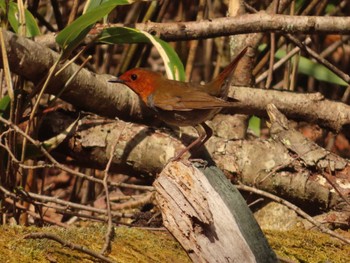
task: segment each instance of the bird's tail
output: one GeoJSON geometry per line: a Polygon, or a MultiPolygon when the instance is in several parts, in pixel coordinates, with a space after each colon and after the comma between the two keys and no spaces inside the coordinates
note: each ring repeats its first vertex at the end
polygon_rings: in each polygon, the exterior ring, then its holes
{"type": "Polygon", "coordinates": [[[248,47],[245,47],[233,60],[228,66],[226,66],[224,70],[214,79],[209,83],[207,85],[210,87],[209,94],[215,96],[225,95],[226,94],[222,94],[224,90],[227,90],[227,87],[223,89],[223,85],[228,86],[231,79],[230,77],[237,65],[240,60],[245,54],[247,50],[248,47]]]}

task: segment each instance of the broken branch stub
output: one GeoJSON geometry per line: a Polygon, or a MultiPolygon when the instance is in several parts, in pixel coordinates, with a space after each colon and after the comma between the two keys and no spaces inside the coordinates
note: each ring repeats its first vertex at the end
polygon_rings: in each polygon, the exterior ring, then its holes
{"type": "Polygon", "coordinates": [[[194,262],[277,262],[276,256],[270,247],[264,235],[255,220],[245,201],[237,190],[218,168],[210,167],[203,169],[198,169],[191,164],[185,164],[181,162],[170,162],[163,170],[154,183],[157,192],[156,199],[162,213],[164,224],[173,235],[181,244],[194,262]]]}

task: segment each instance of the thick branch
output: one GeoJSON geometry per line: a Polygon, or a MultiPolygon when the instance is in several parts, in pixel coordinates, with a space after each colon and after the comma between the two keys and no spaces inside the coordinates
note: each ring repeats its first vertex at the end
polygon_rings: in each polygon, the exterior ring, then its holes
{"type": "MultiPolygon", "coordinates": [[[[295,130],[289,132],[284,140],[278,137],[278,141],[245,140],[233,141],[220,138],[214,136],[205,144],[207,152],[203,151],[195,156],[208,160],[213,159],[219,168],[237,176],[246,184],[254,184],[264,190],[305,203],[315,203],[320,209],[327,209],[338,206],[342,200],[338,195],[324,179],[322,173],[316,174],[315,170],[330,167],[334,169],[333,173],[341,178],[333,177],[338,185],[347,185],[342,181],[341,174],[347,174],[349,170],[348,162],[333,154],[328,152],[314,144],[310,147],[307,139],[299,140],[296,144],[302,141],[303,151],[287,148],[285,144],[303,136],[295,130]],[[313,153],[311,162],[309,161],[311,155],[304,153],[309,151],[313,153]],[[291,155],[296,153],[300,155],[296,160],[291,155]]],[[[67,146],[69,147],[71,156],[78,162],[86,166],[104,168],[108,160],[111,148],[117,140],[115,155],[111,165],[111,170],[118,171],[122,169],[133,169],[138,173],[154,175],[159,173],[170,158],[174,157],[176,153],[194,139],[184,133],[180,142],[170,130],[157,130],[145,126],[116,121],[100,125],[91,123],[90,119],[83,119],[77,131],[69,141],[67,146]]]]}
{"type": "Polygon", "coordinates": [[[255,14],[246,14],[241,16],[220,18],[195,22],[156,23],[150,22],[143,24],[137,24],[134,26],[138,29],[153,33],[168,41],[174,41],[209,38],[238,34],[255,33],[261,32],[302,33],[306,34],[325,33],[347,34],[350,33],[350,17],[341,17],[301,16],[295,16],[268,14],[262,12],[255,14]]]}
{"type": "MultiPolygon", "coordinates": [[[[321,33],[342,34],[350,34],[350,17],[314,16],[292,16],[261,13],[247,14],[239,16],[214,18],[209,20],[196,21],[157,23],[151,22],[132,24],[109,24],[108,27],[120,27],[127,26],[133,28],[139,29],[158,36],[162,39],[168,41],[178,41],[199,39],[212,38],[216,37],[250,33],[271,32],[311,34],[321,33]]],[[[36,37],[36,41],[41,42],[47,46],[54,46],[55,42],[55,34],[50,34],[36,37]]],[[[98,29],[90,32],[88,39],[94,39],[100,31],[107,26],[98,26],[98,29]]]]}
{"type": "MultiPolygon", "coordinates": [[[[346,125],[349,126],[350,122],[350,107],[344,104],[323,99],[320,94],[298,94],[280,91],[270,90],[259,90],[261,89],[231,87],[230,92],[230,96],[238,99],[241,101],[231,110],[236,113],[252,114],[265,116],[265,109],[267,104],[273,103],[284,113],[290,118],[295,118],[311,122],[316,122],[321,125],[338,131],[346,125]]],[[[106,75],[97,75],[86,70],[82,69],[67,88],[61,97],[75,106],[81,109],[110,117],[116,117],[138,119],[144,118],[146,116],[151,116],[152,113],[142,105],[136,95],[126,87],[122,85],[111,84],[106,81],[112,76],[106,75]]],[[[44,77],[54,62],[58,58],[58,54],[28,39],[23,38],[4,30],[5,43],[9,57],[9,61],[10,67],[13,72],[26,78],[36,83],[40,81],[40,78],[44,77]]],[[[74,72],[78,70],[78,66],[74,64],[70,66],[51,82],[48,92],[54,94],[58,94],[68,79],[74,72]]]]}
{"type": "MultiPolygon", "coordinates": [[[[108,27],[120,27],[127,26],[148,32],[154,34],[167,41],[178,41],[211,38],[230,35],[251,33],[270,32],[312,34],[321,33],[346,34],[350,34],[350,17],[313,16],[294,16],[274,14],[268,14],[264,12],[260,12],[255,14],[245,14],[240,16],[216,18],[208,20],[196,21],[157,23],[151,22],[132,24],[109,24],[108,27]]],[[[36,39],[50,45],[54,43],[54,34],[47,36],[39,37],[36,39]]],[[[95,29],[89,37],[94,38],[99,31],[95,29]]],[[[103,25],[99,29],[105,28],[103,25]]]]}
{"type": "Polygon", "coordinates": [[[271,103],[272,103],[290,119],[298,120],[302,120],[318,124],[323,127],[327,127],[337,131],[339,131],[343,129],[347,131],[350,129],[350,106],[346,104],[325,99],[321,93],[303,94],[293,93],[288,91],[270,90],[242,87],[232,87],[229,91],[229,97],[234,98],[239,100],[235,107],[229,110],[233,113],[241,113],[251,115],[256,115],[266,117],[266,106],[271,103]]]}
{"type": "MultiPolygon", "coordinates": [[[[113,117],[127,117],[132,116],[135,118],[141,118],[147,115],[147,111],[142,111],[136,95],[129,90],[126,86],[117,84],[111,84],[107,81],[113,76],[107,75],[98,75],[83,68],[65,90],[60,97],[80,109],[97,113],[104,116],[113,117]]],[[[37,84],[45,77],[50,68],[59,57],[57,53],[29,39],[18,36],[8,31],[3,30],[4,38],[8,56],[11,71],[37,84]]],[[[51,80],[47,91],[52,94],[58,94],[64,86],[67,81],[79,68],[76,64],[72,64],[51,80]]],[[[2,68],[2,59],[0,59],[0,65],[2,68]]],[[[62,68],[62,63],[58,68],[62,68]]]]}

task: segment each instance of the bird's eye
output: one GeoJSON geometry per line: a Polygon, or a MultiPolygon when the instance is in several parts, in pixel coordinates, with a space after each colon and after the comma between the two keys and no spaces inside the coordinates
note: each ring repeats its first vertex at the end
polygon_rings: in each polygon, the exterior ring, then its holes
{"type": "Polygon", "coordinates": [[[135,81],[138,77],[136,74],[132,74],[131,76],[131,80],[135,81]]]}

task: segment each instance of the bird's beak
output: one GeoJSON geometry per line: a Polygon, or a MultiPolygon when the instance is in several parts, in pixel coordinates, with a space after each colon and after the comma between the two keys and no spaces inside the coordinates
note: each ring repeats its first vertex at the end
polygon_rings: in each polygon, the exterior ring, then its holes
{"type": "Polygon", "coordinates": [[[107,81],[111,83],[120,83],[125,84],[125,81],[120,79],[121,78],[115,77],[112,78],[107,81]]]}

